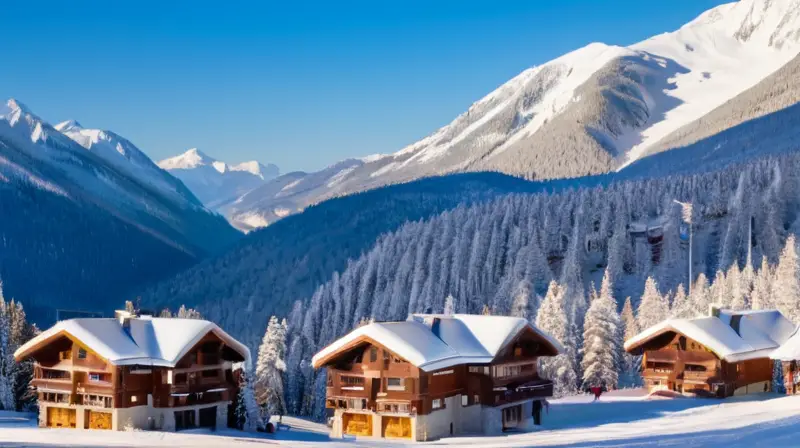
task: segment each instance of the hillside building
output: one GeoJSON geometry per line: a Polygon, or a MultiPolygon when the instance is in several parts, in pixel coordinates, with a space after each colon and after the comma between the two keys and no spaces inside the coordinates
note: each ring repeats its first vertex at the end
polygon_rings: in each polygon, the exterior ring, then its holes
{"type": "Polygon", "coordinates": [[[61,321],[22,346],[13,355],[18,362],[32,357],[34,361],[34,376],[30,385],[38,394],[39,426],[120,430],[127,427],[173,431],[197,427],[218,428],[227,425],[228,407],[237,389],[232,370],[233,363],[249,362],[249,350],[213,323],[204,320],[140,317],[118,311],[116,318],[87,318],[61,321]]]}
{"type": "Polygon", "coordinates": [[[773,372],[772,353],[788,340],[795,330],[795,326],[778,311],[736,311],[722,310],[712,307],[711,316],[694,319],[668,319],[646,330],[625,342],[625,350],[629,353],[642,356],[642,375],[646,386],[650,392],[665,390],[687,395],[726,397],[771,390],[773,372]]]}
{"type": "Polygon", "coordinates": [[[553,383],[538,376],[536,363],[540,356],[556,356],[562,349],[559,343],[521,318],[474,315],[411,315],[407,321],[374,323],[359,327],[316,354],[312,361],[315,368],[327,368],[326,406],[333,415],[332,437],[347,435],[406,439],[421,441],[462,434],[496,434],[508,429],[530,429],[541,423],[543,401],[553,393],[553,383]]]}

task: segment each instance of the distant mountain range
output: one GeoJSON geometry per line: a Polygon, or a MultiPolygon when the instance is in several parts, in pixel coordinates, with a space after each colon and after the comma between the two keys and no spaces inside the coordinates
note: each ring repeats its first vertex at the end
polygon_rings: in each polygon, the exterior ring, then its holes
{"type": "MultiPolygon", "coordinates": [[[[649,154],[669,150],[691,141],[678,137],[693,127],[702,129],[710,114],[761,82],[793,60],[800,48],[800,0],[745,0],[713,8],[674,32],[662,34],[625,48],[594,43],[542,65],[528,69],[472,105],[465,113],[429,136],[393,154],[343,161],[315,173],[287,173],[253,190],[225,212],[228,217],[245,216],[252,222],[268,223],[326,199],[391,184],[454,172],[495,171],[536,180],[577,177],[619,170],[649,154]]],[[[716,121],[715,133],[728,128],[734,122],[716,121]]]]}
{"type": "Polygon", "coordinates": [[[0,242],[0,276],[8,295],[23,298],[32,306],[37,316],[52,316],[54,304],[64,307],[102,309],[122,299],[131,287],[169,275],[207,256],[224,250],[241,236],[223,217],[206,209],[184,184],[156,165],[131,142],[109,131],[85,128],[73,120],[53,127],[20,102],[12,99],[0,107],[0,242]]]}
{"type": "Polygon", "coordinates": [[[256,161],[252,161],[231,165],[214,159],[197,149],[193,148],[180,155],[157,162],[158,166],[182,181],[208,208],[219,211],[229,217],[232,224],[243,230],[266,226],[269,222],[260,217],[256,217],[254,221],[249,220],[247,216],[228,214],[227,210],[236,204],[243,196],[279,175],[279,168],[273,164],[265,165],[256,161]]]}

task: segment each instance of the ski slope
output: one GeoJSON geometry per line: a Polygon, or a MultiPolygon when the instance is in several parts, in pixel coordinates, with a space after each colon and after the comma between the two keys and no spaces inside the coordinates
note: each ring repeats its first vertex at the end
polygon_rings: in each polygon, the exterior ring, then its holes
{"type": "Polygon", "coordinates": [[[366,439],[357,441],[328,439],[326,426],[293,418],[284,418],[287,427],[276,435],[250,434],[228,429],[215,433],[199,430],[177,433],[151,432],[109,432],[37,428],[30,415],[0,411],[0,446],[64,446],[111,447],[115,446],[138,447],[142,446],[209,447],[215,446],[240,447],[254,446],[333,447],[457,446],[484,447],[685,447],[746,447],[759,446],[782,447],[797,446],[800,435],[800,396],[786,397],[773,394],[762,394],[723,400],[678,398],[672,399],[642,397],[641,390],[623,390],[604,395],[599,402],[593,403],[590,396],[579,396],[553,401],[548,414],[544,415],[544,427],[536,432],[490,437],[459,437],[418,444],[366,439]]]}

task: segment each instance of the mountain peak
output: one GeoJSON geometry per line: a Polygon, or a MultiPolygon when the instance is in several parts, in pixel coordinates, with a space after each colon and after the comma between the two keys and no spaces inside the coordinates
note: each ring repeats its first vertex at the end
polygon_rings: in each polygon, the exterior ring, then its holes
{"type": "Polygon", "coordinates": [[[180,169],[192,169],[201,166],[214,164],[216,160],[208,156],[197,148],[192,148],[179,155],[165,159],[158,162],[158,166],[165,170],[180,169]]]}
{"type": "Polygon", "coordinates": [[[59,123],[53,127],[60,132],[64,132],[72,130],[78,130],[83,128],[81,124],[76,120],[71,120],[73,119],[59,123]]]}

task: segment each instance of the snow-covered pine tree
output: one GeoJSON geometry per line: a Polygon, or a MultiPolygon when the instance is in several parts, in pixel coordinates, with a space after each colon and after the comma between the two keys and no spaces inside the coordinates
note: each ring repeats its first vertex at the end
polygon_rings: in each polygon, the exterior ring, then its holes
{"type": "Polygon", "coordinates": [[[713,303],[711,297],[707,278],[704,273],[701,272],[698,276],[695,285],[692,289],[691,295],[689,299],[694,313],[694,317],[698,317],[707,316],[709,311],[710,305],[713,303]]]}
{"type": "Polygon", "coordinates": [[[778,310],[782,312],[788,319],[794,323],[800,322],[800,284],[800,265],[798,262],[798,258],[795,235],[790,235],[787,239],[779,260],[775,273],[773,287],[773,291],[775,304],[778,310]]]}
{"type": "Polygon", "coordinates": [[[254,388],[257,402],[262,408],[262,421],[266,421],[271,415],[283,415],[287,412],[284,400],[283,372],[286,370],[285,359],[286,324],[279,322],[277,317],[272,316],[259,349],[255,373],[254,388]]]}
{"type": "Polygon", "coordinates": [[[527,319],[529,318],[530,303],[529,304],[531,292],[529,285],[526,280],[520,280],[519,283],[512,293],[512,301],[510,316],[519,317],[527,319]]]}
{"type": "MultiPolygon", "coordinates": [[[[620,377],[620,383],[625,386],[638,386],[641,382],[641,357],[624,352],[623,354],[622,371],[620,377]]],[[[623,335],[623,343],[628,340],[639,334],[640,330],[634,312],[630,297],[627,297],[624,304],[620,317],[623,335]]]]}
{"type": "Polygon", "coordinates": [[[181,306],[176,313],[174,317],[176,318],[189,319],[202,319],[201,314],[197,310],[190,308],[186,308],[185,304],[181,306]]]}
{"type": "Polygon", "coordinates": [[[773,276],[772,270],[768,263],[768,259],[765,255],[762,259],[761,269],[756,273],[751,296],[751,307],[756,310],[773,309],[775,308],[772,292],[773,276]]]}
{"type": "Polygon", "coordinates": [[[443,313],[445,315],[451,315],[455,314],[455,299],[452,294],[449,294],[446,298],[443,313]]]}
{"type": "Polygon", "coordinates": [[[696,317],[690,301],[686,294],[683,284],[680,284],[678,287],[674,296],[671,308],[671,318],[687,319],[696,317]]]}
{"type": "Polygon", "coordinates": [[[244,368],[240,372],[239,387],[236,412],[237,424],[241,430],[250,431],[254,431],[263,425],[259,407],[256,401],[252,376],[244,368]]]}
{"type": "Polygon", "coordinates": [[[596,386],[605,387],[609,390],[617,388],[618,382],[618,369],[622,347],[620,317],[616,310],[616,302],[612,295],[612,286],[610,282],[610,272],[605,272],[599,294],[594,290],[592,300],[587,311],[584,324],[583,343],[584,352],[582,361],[583,373],[583,387],[588,388],[596,386]]]}
{"type": "Polygon", "coordinates": [[[716,272],[713,282],[710,286],[710,293],[713,303],[723,308],[727,308],[730,307],[731,301],[731,286],[729,284],[724,272],[721,269],[716,272]]]}
{"type": "Polygon", "coordinates": [[[748,288],[745,284],[745,280],[742,275],[737,263],[733,263],[726,274],[726,279],[730,293],[730,302],[727,306],[733,310],[742,310],[749,309],[749,305],[748,288]]]}
{"type": "Polygon", "coordinates": [[[656,282],[652,277],[648,277],[646,281],[644,291],[639,304],[637,314],[637,322],[639,327],[644,330],[658,324],[669,316],[669,307],[665,297],[660,294],[656,282]]]}
{"type": "MultiPolygon", "coordinates": [[[[568,324],[566,305],[564,301],[564,292],[555,281],[551,281],[547,294],[540,307],[536,320],[536,326],[553,337],[563,345],[568,335],[568,324]]],[[[539,370],[545,378],[550,379],[554,384],[554,394],[559,397],[575,392],[577,376],[574,369],[573,363],[565,352],[557,356],[540,358],[539,362],[540,366],[539,370]]]]}

